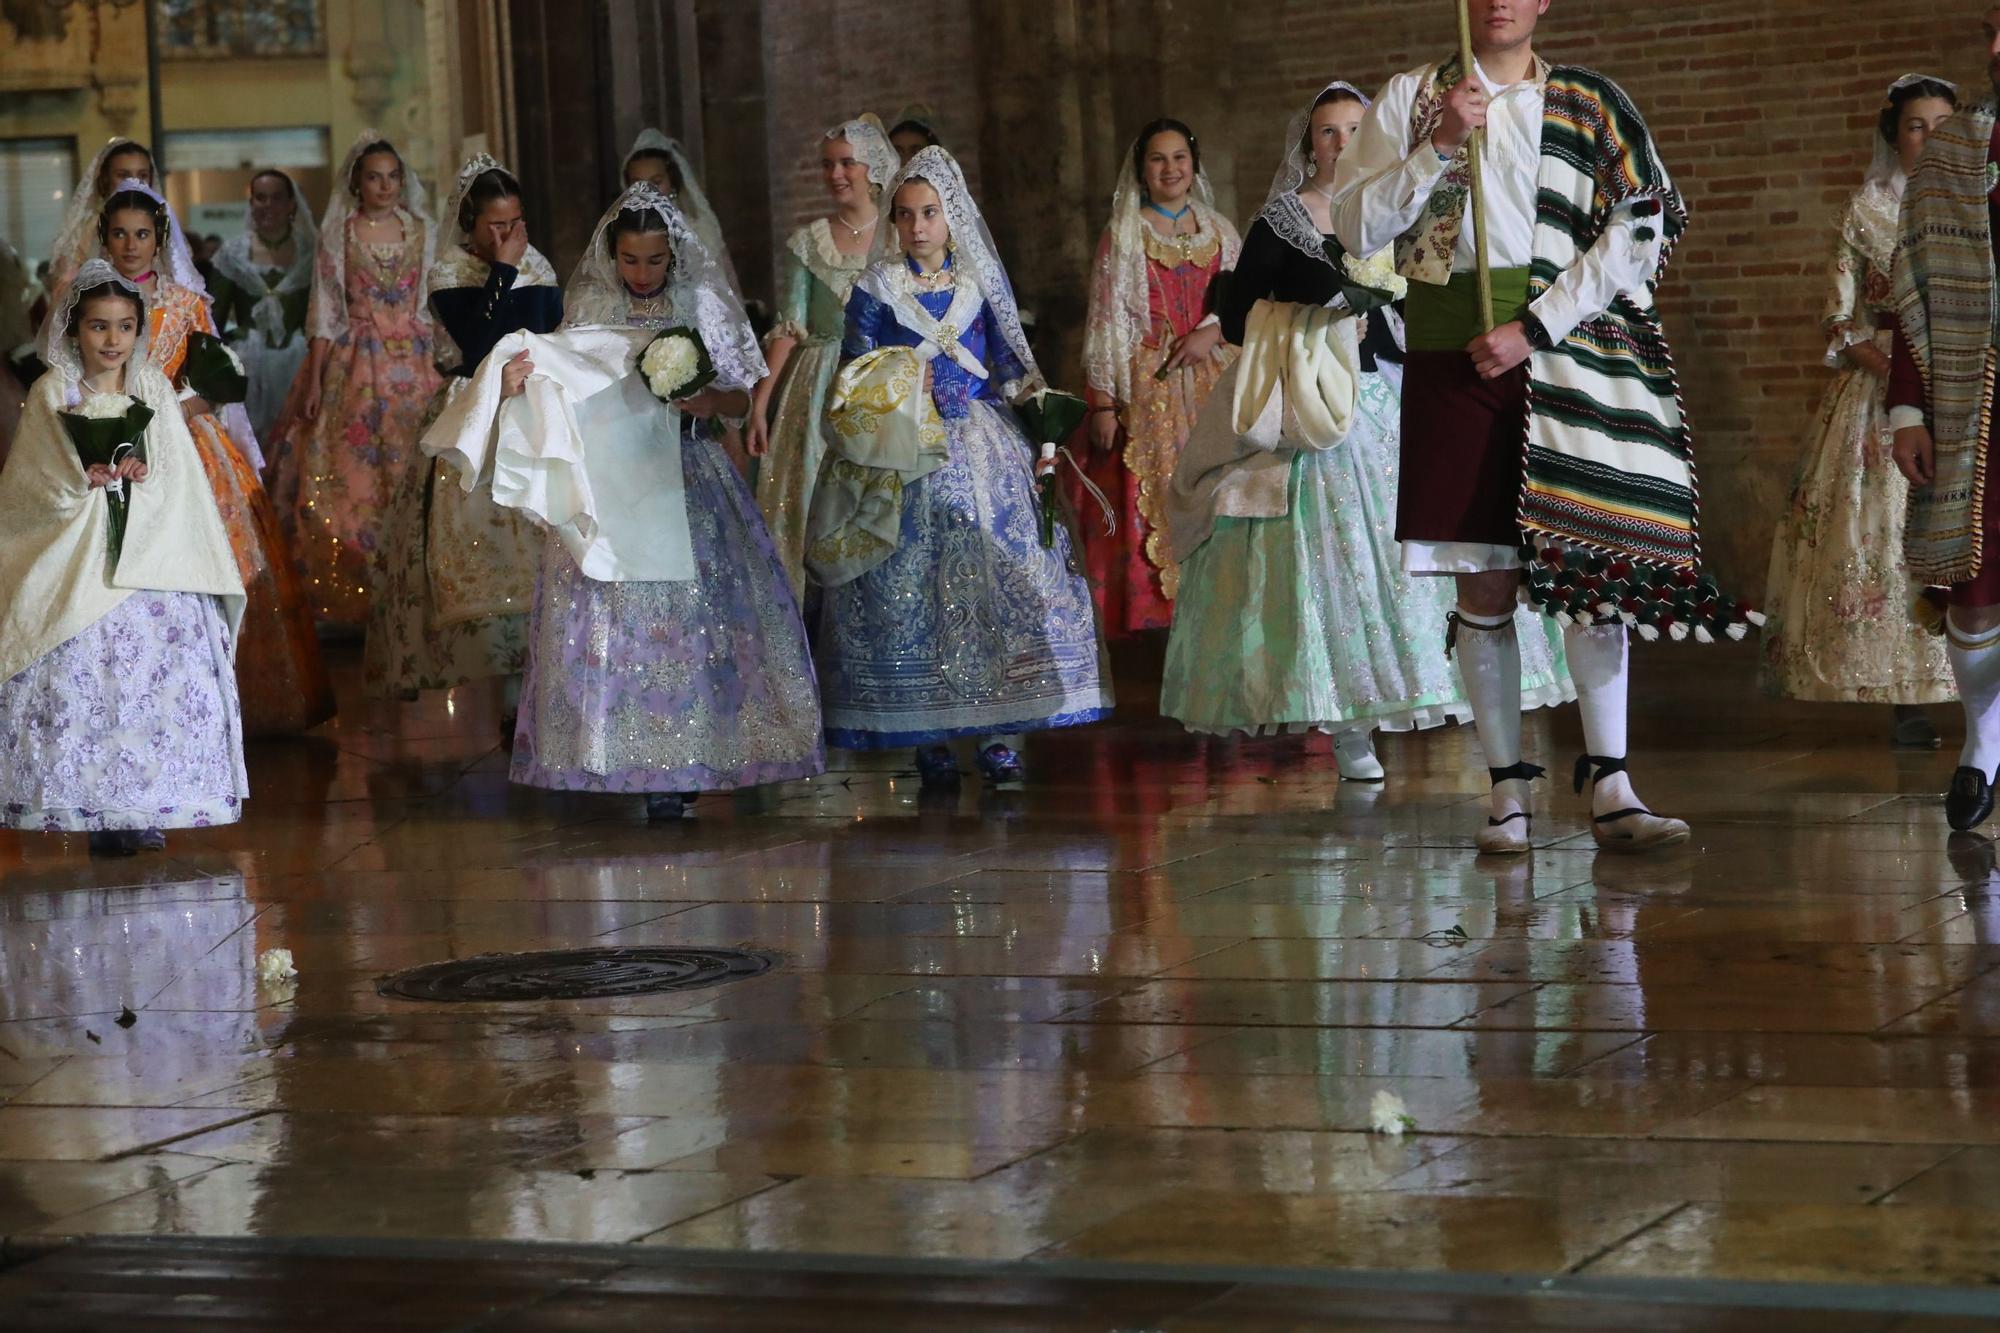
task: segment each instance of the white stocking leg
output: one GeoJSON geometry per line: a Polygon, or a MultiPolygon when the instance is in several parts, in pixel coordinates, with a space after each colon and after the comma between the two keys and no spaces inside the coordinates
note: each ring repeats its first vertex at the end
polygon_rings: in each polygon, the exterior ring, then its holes
{"type": "Polygon", "coordinates": [[[1947,622],[1947,652],[1965,714],[1966,736],[1958,766],[1975,768],[1991,780],[2000,764],[2000,626],[1968,634],[1948,613],[1947,622]]]}
{"type": "MultiPolygon", "coordinates": [[[[1621,761],[1626,757],[1629,667],[1627,630],[1622,624],[1586,627],[1572,625],[1565,630],[1565,646],[1569,667],[1578,691],[1579,707],[1587,754],[1621,761]]],[[[1642,806],[1626,772],[1610,773],[1592,787],[1592,816],[1642,806]]]]}
{"type": "MultiPolygon", "coordinates": [[[[1522,699],[1520,650],[1511,614],[1497,617],[1472,614],[1461,607],[1456,613],[1454,654],[1489,771],[1509,769],[1521,762],[1522,699]]],[[[1497,822],[1532,809],[1528,781],[1517,778],[1497,782],[1491,789],[1491,818],[1497,822]]]]}

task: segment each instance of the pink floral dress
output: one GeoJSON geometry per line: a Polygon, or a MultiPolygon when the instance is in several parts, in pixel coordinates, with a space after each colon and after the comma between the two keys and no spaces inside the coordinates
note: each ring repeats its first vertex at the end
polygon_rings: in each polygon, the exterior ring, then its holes
{"type": "Polygon", "coordinates": [[[301,447],[286,452],[289,474],[275,488],[287,508],[292,545],[300,557],[318,621],[356,627],[367,624],[374,558],[380,543],[381,518],[392,490],[416,444],[423,413],[441,382],[433,363],[432,331],[423,303],[427,222],[402,212],[404,234],[401,243],[367,244],[356,238],[350,221],[346,245],[344,293],[333,296],[334,270],[323,245],[314,300],[345,299],[347,330],[335,343],[325,368],[319,417],[299,433],[301,447]]]}

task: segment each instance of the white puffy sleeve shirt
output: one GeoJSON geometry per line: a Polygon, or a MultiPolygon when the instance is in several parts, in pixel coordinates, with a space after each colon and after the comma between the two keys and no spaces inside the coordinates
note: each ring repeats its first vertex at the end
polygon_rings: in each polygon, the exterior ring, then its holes
{"type": "MultiPolygon", "coordinates": [[[[1410,143],[1411,114],[1425,70],[1392,77],[1366,114],[1360,131],[1335,166],[1332,220],[1337,239],[1352,253],[1374,255],[1415,225],[1448,164],[1429,143],[1410,143]]],[[[1525,268],[1531,263],[1544,105],[1543,82],[1538,77],[1501,87],[1475,65],[1479,78],[1492,100],[1482,158],[1489,261],[1495,268],[1525,268]]],[[[1631,294],[1643,305],[1650,304],[1644,288],[1657,271],[1660,256],[1659,223],[1655,217],[1650,240],[1637,240],[1632,226],[1608,226],[1595,245],[1532,304],[1533,313],[1556,343],[1580,324],[1603,313],[1619,293],[1631,294]]],[[[1455,273],[1475,269],[1474,221],[1469,217],[1457,240],[1453,263],[1455,273]]]]}

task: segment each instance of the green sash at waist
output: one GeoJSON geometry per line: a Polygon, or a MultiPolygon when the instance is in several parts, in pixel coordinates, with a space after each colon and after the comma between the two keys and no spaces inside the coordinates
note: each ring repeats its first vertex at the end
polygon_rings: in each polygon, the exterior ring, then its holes
{"type": "MultiPolygon", "coordinates": [[[[1446,285],[1410,281],[1405,313],[1407,350],[1414,351],[1460,351],[1483,332],[1480,326],[1477,276],[1472,272],[1454,272],[1446,285]]],[[[1492,269],[1495,324],[1503,324],[1520,318],[1528,312],[1529,267],[1492,269]]]]}

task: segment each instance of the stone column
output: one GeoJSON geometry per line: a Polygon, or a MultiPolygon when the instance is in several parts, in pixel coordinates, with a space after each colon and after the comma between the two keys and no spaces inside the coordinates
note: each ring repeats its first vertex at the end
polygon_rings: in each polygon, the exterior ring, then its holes
{"type": "Polygon", "coordinates": [[[980,9],[980,84],[986,113],[981,137],[982,207],[1022,304],[1037,316],[1037,357],[1050,382],[1074,390],[1080,387],[1081,338],[1100,207],[1084,206],[1091,192],[1088,141],[1104,131],[1087,123],[1085,87],[1108,76],[1085,38],[1099,0],[992,0],[980,9]]]}
{"type": "Polygon", "coordinates": [[[395,53],[387,40],[386,18],[380,0],[354,0],[350,41],[345,62],[346,72],[353,84],[352,101],[366,125],[381,128],[381,119],[393,99],[393,84],[397,65],[395,53]]]}
{"type": "Polygon", "coordinates": [[[768,239],[772,233],[772,187],[768,145],[763,12],[762,0],[701,0],[697,44],[701,77],[701,143],[687,145],[698,157],[707,192],[720,221],[746,299],[775,300],[773,256],[768,239]]]}
{"type": "Polygon", "coordinates": [[[526,190],[525,210],[531,237],[564,275],[585,248],[600,212],[609,201],[604,182],[617,171],[605,163],[609,107],[608,84],[600,72],[610,65],[609,34],[602,9],[568,0],[510,0],[505,34],[512,61],[513,112],[511,121],[518,146],[516,168],[526,190]]]}

